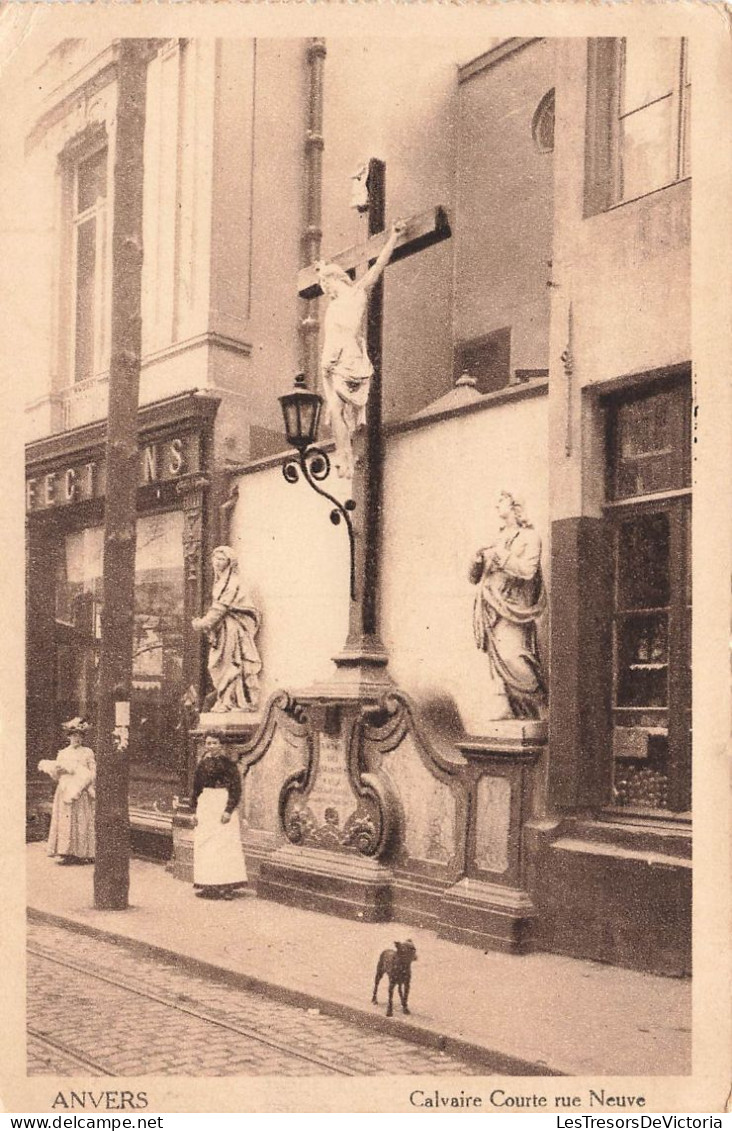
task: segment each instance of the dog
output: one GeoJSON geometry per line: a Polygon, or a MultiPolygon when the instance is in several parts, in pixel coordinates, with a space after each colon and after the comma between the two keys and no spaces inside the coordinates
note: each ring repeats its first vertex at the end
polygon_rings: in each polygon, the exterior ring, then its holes
{"type": "Polygon", "coordinates": [[[416,947],[410,938],[403,942],[395,942],[395,950],[386,950],[381,953],[377,965],[372,1000],[372,1004],[378,1004],[377,997],[378,987],[382,977],[386,974],[389,980],[388,999],[386,1016],[390,1018],[393,1014],[393,997],[395,986],[398,990],[404,1014],[409,1014],[408,1001],[411,977],[411,963],[417,959],[416,947]]]}

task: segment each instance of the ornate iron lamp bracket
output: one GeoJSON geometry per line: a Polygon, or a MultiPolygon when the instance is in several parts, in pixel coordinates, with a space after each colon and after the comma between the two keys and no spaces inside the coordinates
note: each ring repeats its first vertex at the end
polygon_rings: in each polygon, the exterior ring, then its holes
{"type": "Polygon", "coordinates": [[[330,514],[331,523],[338,526],[343,518],[349,539],[350,561],[350,601],[357,600],[355,568],[355,533],[351,517],[356,505],[355,501],[350,498],[343,503],[323,489],[319,484],[328,478],[331,466],[328,454],[322,449],[316,446],[311,446],[306,449],[302,449],[287,459],[282,468],[284,478],[291,484],[297,483],[301,472],[305,480],[314,491],[329,501],[333,508],[330,514]]]}

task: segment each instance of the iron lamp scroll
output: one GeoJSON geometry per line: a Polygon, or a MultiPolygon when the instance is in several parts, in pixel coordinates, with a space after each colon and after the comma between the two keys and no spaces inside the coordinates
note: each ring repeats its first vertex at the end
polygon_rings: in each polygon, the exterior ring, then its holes
{"type": "Polygon", "coordinates": [[[297,483],[301,474],[312,489],[331,503],[333,508],[330,514],[331,523],[338,526],[343,519],[348,534],[350,554],[350,601],[357,600],[355,570],[355,535],[351,515],[356,505],[354,500],[350,498],[343,503],[318,485],[327,479],[331,470],[331,463],[327,452],[316,445],[318,427],[323,400],[320,395],[307,389],[304,374],[296,375],[294,389],[279,398],[282,410],[288,444],[296,449],[298,455],[287,458],[282,469],[284,477],[289,484],[297,483]]]}

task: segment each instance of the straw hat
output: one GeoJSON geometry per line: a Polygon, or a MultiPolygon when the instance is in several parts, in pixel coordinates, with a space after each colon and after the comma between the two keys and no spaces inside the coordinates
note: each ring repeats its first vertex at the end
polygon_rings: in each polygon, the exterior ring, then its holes
{"type": "Polygon", "coordinates": [[[62,730],[68,734],[76,733],[83,734],[89,729],[89,724],[82,717],[77,717],[62,724],[62,730]]]}

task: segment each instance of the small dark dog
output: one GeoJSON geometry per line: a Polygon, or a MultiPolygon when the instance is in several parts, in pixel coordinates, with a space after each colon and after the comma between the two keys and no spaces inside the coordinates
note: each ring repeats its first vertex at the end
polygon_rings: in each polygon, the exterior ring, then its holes
{"type": "Polygon", "coordinates": [[[409,1014],[408,1001],[411,977],[411,963],[417,959],[417,952],[412,940],[408,939],[404,942],[395,942],[395,950],[386,950],[380,955],[377,966],[372,999],[372,1003],[377,1004],[377,992],[381,978],[386,974],[389,980],[388,1001],[386,1016],[393,1016],[393,993],[397,986],[404,1014],[409,1014]]]}

